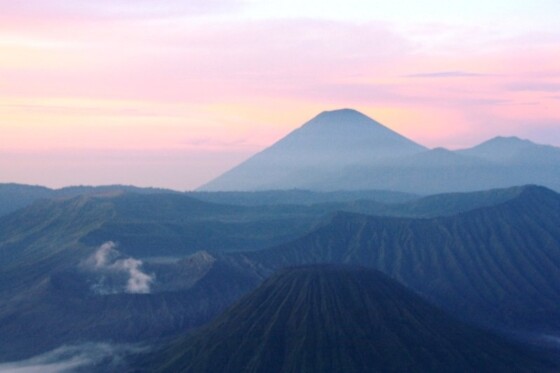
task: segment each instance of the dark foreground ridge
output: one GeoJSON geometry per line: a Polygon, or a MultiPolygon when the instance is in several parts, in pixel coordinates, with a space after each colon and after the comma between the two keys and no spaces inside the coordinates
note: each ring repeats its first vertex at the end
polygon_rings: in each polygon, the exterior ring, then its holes
{"type": "MultiPolygon", "coordinates": [[[[451,216],[425,219],[391,218],[339,213],[330,222],[296,241],[272,249],[246,254],[265,267],[276,269],[288,266],[326,263],[363,265],[383,272],[449,312],[473,323],[503,330],[558,335],[560,328],[560,310],[557,305],[560,295],[560,195],[548,189],[535,186],[528,186],[500,193],[500,203],[451,216]]],[[[437,198],[433,205],[450,205],[451,199],[437,198]]],[[[462,199],[466,204],[471,198],[462,199]]]]}
{"type": "Polygon", "coordinates": [[[148,365],[142,365],[151,371],[170,372],[265,372],[269,373],[304,372],[551,372],[553,367],[501,338],[461,323],[423,300],[406,288],[377,271],[361,268],[337,266],[307,266],[283,270],[273,276],[210,324],[192,336],[185,337],[156,355],[148,365]]]}

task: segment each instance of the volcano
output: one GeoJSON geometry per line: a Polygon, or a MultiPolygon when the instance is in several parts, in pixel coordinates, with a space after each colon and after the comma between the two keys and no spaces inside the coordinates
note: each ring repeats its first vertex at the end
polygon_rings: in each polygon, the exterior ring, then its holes
{"type": "Polygon", "coordinates": [[[352,109],[343,109],[323,112],[273,145],[199,189],[207,191],[265,190],[270,189],[289,189],[320,184],[322,180],[330,179],[332,175],[349,167],[363,166],[421,152],[427,149],[402,136],[372,119],[352,109]]]}
{"type": "Polygon", "coordinates": [[[551,371],[552,367],[519,347],[495,335],[463,324],[423,300],[408,289],[377,271],[358,267],[340,266],[310,266],[286,269],[276,274],[206,327],[194,335],[183,338],[158,354],[151,369],[164,372],[263,372],[272,373],[305,372],[499,372],[505,371],[542,372],[551,371]]]}

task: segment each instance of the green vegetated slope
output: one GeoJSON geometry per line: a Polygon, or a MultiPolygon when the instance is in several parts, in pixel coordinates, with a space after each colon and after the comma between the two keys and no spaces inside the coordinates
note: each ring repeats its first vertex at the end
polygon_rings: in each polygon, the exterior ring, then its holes
{"type": "Polygon", "coordinates": [[[42,199],[66,199],[86,195],[93,196],[97,195],[120,194],[118,193],[132,192],[144,194],[174,192],[170,190],[155,188],[142,188],[131,186],[121,185],[91,186],[72,186],[59,189],[53,189],[41,186],[11,183],[0,184],[0,216],[6,215],[19,209],[24,208],[42,199]]]}
{"type": "Polygon", "coordinates": [[[381,215],[424,216],[447,215],[489,204],[495,204],[514,197],[520,188],[488,192],[456,194],[426,197],[400,204],[384,204],[379,202],[362,200],[339,203],[316,204],[309,206],[283,205],[253,206],[237,206],[208,203],[180,194],[147,194],[127,193],[101,197],[83,196],[70,199],[41,201],[0,219],[0,241],[1,277],[0,292],[4,289],[15,291],[61,267],[74,264],[106,241],[118,242],[120,252],[139,258],[155,256],[183,257],[199,250],[227,251],[265,248],[289,241],[305,233],[331,213],[341,210],[381,215]]]}
{"type": "Polygon", "coordinates": [[[114,216],[113,207],[108,199],[94,199],[86,197],[79,197],[72,199],[61,201],[45,200],[38,202],[31,206],[4,217],[0,218],[0,253],[3,265],[12,264],[25,264],[41,259],[40,254],[52,254],[57,252],[69,242],[78,240],[86,233],[114,216]],[[35,247],[49,248],[34,251],[35,247]]]}
{"type": "Polygon", "coordinates": [[[145,257],[152,256],[185,256],[200,250],[231,251],[243,249],[253,249],[270,246],[293,239],[309,229],[319,214],[307,208],[295,206],[273,206],[251,207],[217,204],[205,202],[181,194],[157,194],[149,195],[128,194],[111,199],[115,212],[114,218],[105,222],[101,227],[83,238],[82,242],[93,246],[109,240],[119,242],[123,251],[135,256],[145,257]]]}
{"type": "MultiPolygon", "coordinates": [[[[44,200],[6,216],[0,218],[0,255],[4,269],[17,264],[27,265],[55,254],[69,245],[95,247],[107,241],[119,242],[121,251],[137,257],[164,256],[186,256],[199,250],[230,251],[267,248],[288,241],[308,231],[328,214],[337,211],[357,212],[378,215],[403,216],[423,216],[448,215],[486,205],[496,204],[515,195],[517,188],[489,192],[441,195],[416,199],[405,203],[390,204],[367,200],[322,203],[305,206],[279,204],[254,206],[237,206],[204,202],[178,193],[149,194],[125,193],[103,196],[82,196],[69,199],[44,200]]],[[[251,198],[252,193],[246,193],[247,198],[251,198]]]]}
{"type": "Polygon", "coordinates": [[[553,371],[554,367],[499,337],[465,325],[431,305],[403,286],[374,270],[349,267],[312,266],[284,270],[275,275],[212,322],[193,335],[185,337],[153,355],[152,360],[142,366],[149,371],[170,372],[248,372],[284,373],[293,372],[542,372],[553,371]]]}
{"type": "Polygon", "coordinates": [[[464,318],[480,323],[523,330],[560,331],[560,310],[558,306],[560,298],[560,195],[541,187],[526,187],[518,190],[517,197],[497,205],[478,209],[453,216],[426,219],[386,218],[340,213],[329,223],[300,239],[277,248],[242,255],[240,260],[251,260],[270,270],[293,265],[317,263],[353,263],[375,268],[387,274],[441,306],[464,318]]]}
{"type": "Polygon", "coordinates": [[[125,252],[135,256],[184,256],[199,250],[208,250],[220,252],[261,249],[289,241],[307,232],[317,224],[323,221],[327,215],[337,211],[357,212],[375,215],[400,216],[413,216],[417,217],[449,215],[483,206],[496,204],[512,198],[518,193],[518,187],[500,191],[444,195],[421,198],[404,203],[392,204],[364,200],[315,204],[307,206],[297,205],[283,205],[239,206],[207,203],[182,195],[124,195],[112,200],[116,216],[83,238],[82,242],[91,245],[96,245],[109,240],[118,241],[125,252]]]}
{"type": "Polygon", "coordinates": [[[0,184],[0,216],[2,216],[27,206],[40,199],[45,198],[49,198],[51,195],[51,190],[46,187],[9,183],[7,184],[0,184]]]}
{"type": "Polygon", "coordinates": [[[12,267],[32,265],[69,248],[96,247],[107,241],[114,241],[119,243],[123,251],[135,256],[185,256],[203,249],[230,250],[236,248],[249,248],[261,245],[265,247],[295,237],[310,224],[310,217],[316,217],[320,214],[297,207],[259,207],[253,208],[213,204],[204,202],[179,194],[146,194],[127,193],[114,196],[98,197],[84,196],[60,200],[42,200],[6,216],[0,218],[0,250],[1,268],[5,271],[12,267]]]}

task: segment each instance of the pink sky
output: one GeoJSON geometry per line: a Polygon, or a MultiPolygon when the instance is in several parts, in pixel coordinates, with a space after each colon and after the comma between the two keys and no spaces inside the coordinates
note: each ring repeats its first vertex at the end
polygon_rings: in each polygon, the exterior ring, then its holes
{"type": "Polygon", "coordinates": [[[231,1],[136,1],[34,0],[19,2],[0,0],[0,181],[52,185],[121,183],[191,190],[268,145],[323,110],[353,107],[426,146],[468,147],[497,135],[512,135],[560,146],[560,31],[557,16],[560,12],[559,2],[544,0],[513,5],[501,0],[493,2],[451,0],[444,9],[436,0],[419,3],[405,0],[395,6],[356,0],[344,5],[331,1],[300,3],[293,1],[231,1]]]}

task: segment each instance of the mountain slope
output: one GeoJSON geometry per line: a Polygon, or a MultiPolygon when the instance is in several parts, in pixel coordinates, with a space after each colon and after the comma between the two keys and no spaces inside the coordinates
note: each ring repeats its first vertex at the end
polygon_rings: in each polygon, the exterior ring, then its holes
{"type": "Polygon", "coordinates": [[[311,120],[276,143],[230,171],[200,188],[207,191],[266,190],[267,189],[289,189],[317,183],[331,174],[348,166],[364,164],[421,152],[425,148],[390,130],[377,122],[354,110],[345,109],[321,113],[311,120]]]}
{"type": "Polygon", "coordinates": [[[186,194],[190,196],[207,202],[247,206],[278,205],[305,205],[307,206],[317,204],[353,202],[359,200],[367,200],[385,203],[402,203],[413,200],[420,196],[414,194],[389,191],[375,190],[342,191],[328,192],[317,192],[306,190],[292,189],[290,190],[277,190],[246,192],[187,192],[186,194]]]}
{"type": "Polygon", "coordinates": [[[108,241],[118,242],[125,253],[138,257],[161,256],[184,256],[204,249],[229,250],[265,247],[289,240],[308,230],[321,213],[299,206],[257,207],[231,206],[204,202],[181,194],[147,194],[124,193],[100,197],[85,196],[60,200],[41,200],[26,208],[0,218],[0,266],[3,270],[20,265],[27,266],[67,249],[76,251],[81,248],[94,248],[108,241]]]}
{"type": "Polygon", "coordinates": [[[58,259],[66,263],[64,268],[48,266],[41,262],[30,269],[41,274],[32,282],[26,281],[23,288],[20,277],[13,273],[2,285],[12,285],[19,290],[15,295],[2,297],[0,304],[0,361],[22,359],[57,348],[62,345],[70,345],[86,341],[91,342],[131,343],[151,342],[159,338],[177,335],[178,331],[191,329],[206,322],[244,294],[257,286],[262,278],[250,272],[236,270],[235,266],[227,266],[208,254],[199,253],[178,262],[162,263],[144,262],[117,252],[118,258],[107,257],[107,266],[97,268],[88,265],[92,258],[99,255],[98,251],[85,258],[67,255],[58,259]],[[147,280],[140,291],[129,285],[140,284],[142,280],[147,280]],[[69,263],[69,259],[74,259],[75,263],[69,263]]]}
{"type": "Polygon", "coordinates": [[[127,194],[103,197],[82,197],[59,201],[43,201],[0,219],[0,360],[21,357],[82,340],[133,342],[170,335],[198,326],[255,287],[278,268],[300,263],[358,263],[383,270],[463,317],[485,322],[489,319],[538,332],[553,330],[559,279],[555,275],[558,210],[555,193],[537,186],[475,193],[430,196],[405,203],[389,205],[368,201],[300,206],[230,206],[206,203],[178,194],[147,195],[127,194]],[[83,265],[99,252],[99,245],[109,240],[117,241],[119,252],[110,268],[118,270],[118,277],[106,272],[84,271],[83,265]],[[123,290],[128,278],[122,270],[125,263],[133,264],[152,279],[148,292],[130,294],[123,290]],[[290,243],[260,252],[231,253],[232,247],[243,248],[245,241],[269,245],[281,238],[290,243]],[[425,217],[421,219],[398,219],[333,213],[340,210],[384,215],[425,217]],[[494,268],[492,258],[482,255],[487,251],[495,256],[495,262],[508,269],[503,274],[494,268]],[[205,248],[212,244],[216,252],[200,252],[185,258],[194,249],[205,248]],[[109,290],[99,293],[99,285],[108,285],[109,290]],[[484,218],[460,218],[481,213],[484,218]],[[503,291],[496,290],[496,285],[505,282],[503,291]],[[517,205],[511,212],[503,209],[517,205]]]}
{"type": "Polygon", "coordinates": [[[407,289],[378,272],[361,268],[335,267],[304,267],[285,270],[274,276],[195,335],[177,342],[155,359],[155,370],[163,372],[259,372],[276,373],[299,372],[448,372],[453,371],[502,372],[508,371],[539,372],[552,371],[553,367],[500,338],[467,326],[455,320],[424,301],[407,289]]]}
{"type": "Polygon", "coordinates": [[[20,184],[11,183],[7,184],[0,184],[0,217],[27,206],[39,199],[50,197],[52,190],[41,186],[24,185],[20,184]]]}
{"type": "Polygon", "coordinates": [[[298,240],[276,248],[257,252],[241,254],[240,261],[251,261],[272,272],[276,269],[294,265],[321,263],[354,263],[377,269],[400,281],[440,306],[465,319],[482,324],[508,329],[556,334],[560,334],[560,310],[557,305],[560,300],[560,195],[541,187],[526,187],[519,190],[518,196],[495,206],[486,207],[452,216],[427,219],[387,218],[341,213],[335,216],[332,221],[298,240]]]}
{"type": "Polygon", "coordinates": [[[416,194],[433,194],[455,192],[466,192],[531,184],[542,185],[560,192],[560,148],[535,144],[527,140],[499,137],[469,149],[454,151],[438,148],[430,150],[407,139],[354,110],[344,109],[321,114],[287,136],[243,163],[201,187],[204,191],[240,191],[305,189],[315,191],[330,191],[388,190],[416,194]]]}
{"type": "Polygon", "coordinates": [[[123,253],[139,258],[168,256],[179,257],[191,254],[199,250],[234,251],[271,247],[291,240],[307,232],[322,220],[325,215],[338,211],[356,212],[375,215],[422,217],[448,215],[498,203],[515,195],[516,189],[475,193],[430,196],[398,204],[386,204],[379,202],[363,200],[349,200],[369,193],[348,193],[349,202],[312,204],[308,206],[286,205],[236,206],[204,202],[180,193],[147,194],[125,193],[100,197],[90,197],[86,196],[60,200],[44,200],[0,219],[0,255],[3,269],[20,264],[29,265],[65,249],[83,247],[95,248],[107,241],[118,242],[123,253]]]}
{"type": "Polygon", "coordinates": [[[74,186],[57,189],[52,189],[41,186],[9,183],[7,184],[0,184],[0,217],[8,214],[19,209],[24,208],[41,199],[65,199],[72,198],[83,195],[91,196],[108,195],[114,195],[127,192],[132,192],[144,194],[157,193],[170,193],[174,191],[155,188],[141,188],[132,186],[118,185],[96,186],[74,186]]]}
{"type": "Polygon", "coordinates": [[[517,138],[519,137],[496,137],[474,147],[457,151],[456,153],[468,156],[472,156],[497,162],[509,162],[518,160],[524,154],[532,153],[535,159],[539,154],[544,162],[547,154],[551,151],[555,151],[560,155],[560,149],[550,146],[536,144],[528,140],[517,138]]]}

